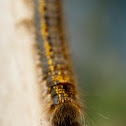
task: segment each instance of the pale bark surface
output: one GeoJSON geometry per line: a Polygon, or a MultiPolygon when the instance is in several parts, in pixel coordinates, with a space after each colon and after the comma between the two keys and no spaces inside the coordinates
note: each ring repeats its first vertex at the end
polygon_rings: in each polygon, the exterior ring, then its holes
{"type": "Polygon", "coordinates": [[[39,118],[40,106],[37,94],[37,84],[38,84],[36,72],[35,62],[33,56],[34,58],[34,53],[35,33],[34,24],[33,26],[34,11],[33,7],[32,0],[0,0],[0,55],[0,126],[31,126],[36,125],[38,126],[36,122],[38,122],[39,118]]]}

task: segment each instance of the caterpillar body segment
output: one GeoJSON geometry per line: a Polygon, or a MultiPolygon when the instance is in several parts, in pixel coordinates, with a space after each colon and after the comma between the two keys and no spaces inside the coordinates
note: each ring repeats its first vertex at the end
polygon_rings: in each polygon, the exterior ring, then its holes
{"type": "Polygon", "coordinates": [[[81,122],[82,110],[78,96],[77,85],[74,76],[70,61],[69,51],[67,47],[67,42],[65,38],[63,27],[62,10],[62,0],[39,0],[40,9],[41,27],[41,34],[43,42],[41,55],[42,57],[42,68],[43,80],[44,88],[46,85],[46,93],[44,93],[44,94],[46,98],[46,95],[50,96],[48,101],[48,105],[46,106],[50,107],[47,109],[49,117],[48,119],[51,123],[50,122],[51,126],[82,126],[81,122]]]}

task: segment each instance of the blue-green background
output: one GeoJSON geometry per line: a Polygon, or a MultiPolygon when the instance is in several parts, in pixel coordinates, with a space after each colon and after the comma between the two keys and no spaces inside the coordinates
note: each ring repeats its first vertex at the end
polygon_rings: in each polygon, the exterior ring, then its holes
{"type": "Polygon", "coordinates": [[[126,1],[124,0],[64,0],[64,4],[65,20],[69,43],[71,49],[71,53],[73,58],[73,62],[78,80],[79,82],[79,86],[82,98],[86,108],[85,112],[86,114],[87,126],[126,126],[126,1]]]}

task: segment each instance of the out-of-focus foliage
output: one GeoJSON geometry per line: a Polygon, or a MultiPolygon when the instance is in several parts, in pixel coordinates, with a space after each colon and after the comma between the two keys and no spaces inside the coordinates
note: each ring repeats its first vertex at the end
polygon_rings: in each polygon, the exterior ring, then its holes
{"type": "Polygon", "coordinates": [[[126,0],[65,0],[65,10],[64,8],[66,18],[67,20],[68,32],[72,53],[75,68],[80,86],[84,101],[86,103],[87,109],[86,111],[89,123],[88,126],[125,126],[126,122],[126,98],[125,100],[126,92],[126,33],[126,0]]]}

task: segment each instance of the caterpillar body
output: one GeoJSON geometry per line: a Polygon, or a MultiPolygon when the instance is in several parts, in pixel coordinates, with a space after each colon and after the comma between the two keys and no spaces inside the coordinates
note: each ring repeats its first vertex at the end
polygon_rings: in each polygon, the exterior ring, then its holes
{"type": "Polygon", "coordinates": [[[39,8],[41,23],[40,22],[41,28],[41,34],[43,42],[42,49],[42,55],[41,53],[42,61],[42,67],[43,81],[43,85],[46,86],[47,92],[43,95],[48,95],[50,96],[50,100],[48,103],[49,109],[47,110],[49,115],[48,119],[51,123],[50,122],[50,126],[82,126],[81,121],[82,112],[82,108],[80,102],[77,89],[77,84],[75,80],[73,71],[71,65],[70,60],[69,51],[67,47],[67,42],[65,38],[63,27],[62,10],[62,0],[40,0],[39,2],[40,10],[39,8]]]}

